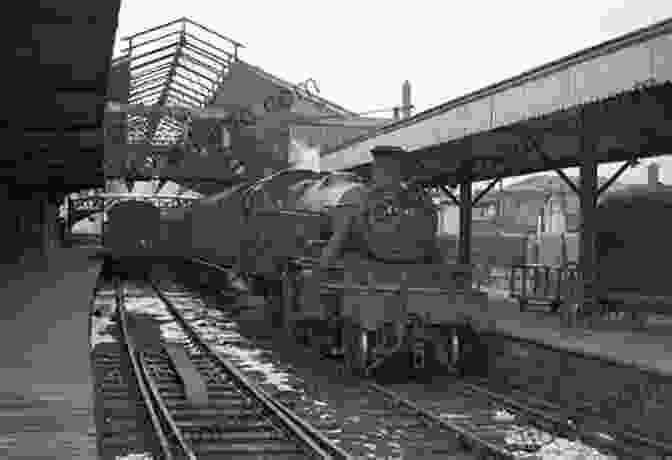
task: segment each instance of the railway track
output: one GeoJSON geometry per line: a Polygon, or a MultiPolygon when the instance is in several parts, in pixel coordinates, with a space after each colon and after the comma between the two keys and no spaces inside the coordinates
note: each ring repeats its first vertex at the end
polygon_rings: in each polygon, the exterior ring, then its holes
{"type": "MultiPolygon", "coordinates": [[[[591,458],[610,458],[667,460],[672,458],[672,445],[664,441],[655,439],[622,424],[601,418],[598,414],[587,411],[572,411],[532,397],[521,391],[494,392],[486,381],[460,379],[453,382],[440,396],[444,404],[434,406],[434,410],[422,408],[389,389],[374,385],[369,387],[369,391],[377,392],[399,407],[403,407],[406,411],[403,416],[407,419],[413,414],[424,419],[426,423],[445,428],[461,448],[483,458],[513,458],[538,454],[543,458],[542,452],[559,449],[558,445],[570,445],[582,452],[590,452],[591,458]],[[603,454],[587,446],[592,446],[601,450],[603,454]],[[440,417],[441,413],[450,414],[450,417],[440,417]]],[[[287,397],[287,392],[278,392],[275,396],[315,426],[325,425],[322,413],[316,417],[314,407],[307,403],[304,409],[294,396],[287,397]]],[[[325,434],[342,445],[347,445],[347,441],[326,427],[325,434]]],[[[370,409],[380,417],[396,417],[395,413],[370,409]]],[[[228,356],[230,360],[235,362],[235,356],[228,356]]],[[[406,419],[401,425],[410,425],[406,419]]]]}
{"type": "Polygon", "coordinates": [[[615,452],[623,458],[641,458],[661,460],[672,460],[672,442],[649,436],[636,427],[615,419],[605,419],[598,410],[588,405],[583,407],[567,408],[534,397],[519,389],[509,388],[493,389],[491,383],[483,379],[464,379],[459,382],[462,393],[475,395],[479,394],[499,402],[536,427],[560,433],[572,439],[580,439],[593,445],[598,445],[615,452]]]}
{"type": "Polygon", "coordinates": [[[161,441],[157,415],[153,406],[146,404],[149,394],[143,380],[137,378],[137,362],[134,344],[129,340],[126,328],[118,314],[114,288],[108,284],[102,284],[97,290],[94,299],[92,322],[91,356],[96,402],[94,408],[97,430],[97,445],[99,456],[102,460],[125,458],[162,458],[161,441]]]}
{"type": "MultiPolygon", "coordinates": [[[[129,350],[129,356],[134,356],[136,363],[132,366],[134,377],[145,390],[141,392],[144,405],[153,416],[153,429],[161,447],[161,458],[172,459],[244,458],[305,459],[345,459],[349,456],[285,408],[281,406],[214,351],[199,338],[179,314],[173,317],[180,330],[172,329],[172,338],[179,344],[207,387],[207,403],[199,405],[190,400],[187,387],[182,380],[168,343],[156,339],[153,344],[144,343],[142,349],[135,349],[133,333],[129,333],[123,286],[117,284],[117,309],[129,350]]],[[[170,315],[176,313],[167,305],[170,315]]]]}
{"type": "MultiPolygon", "coordinates": [[[[510,400],[476,385],[455,380],[450,387],[444,387],[440,396],[441,404],[428,409],[415,404],[392,390],[373,384],[363,384],[358,387],[349,387],[347,399],[360,402],[358,406],[349,406],[350,413],[340,416],[324,407],[325,403],[315,402],[318,398],[299,398],[296,393],[276,389],[271,385],[264,385],[255,370],[243,369],[250,347],[243,344],[242,337],[223,327],[217,337],[213,337],[214,324],[207,308],[179,307],[181,296],[173,296],[174,308],[189,317],[197,333],[209,335],[220,347],[225,346],[228,351],[222,352],[228,361],[241,367],[250,379],[257,379],[272,396],[314,426],[320,428],[324,434],[354,455],[373,458],[361,447],[382,441],[398,446],[402,452],[418,451],[417,444],[423,444],[424,458],[452,456],[456,458],[511,459],[532,456],[563,435],[576,440],[576,429],[548,408],[534,407],[510,400]],[[548,431],[542,439],[526,434],[541,426],[548,431]],[[451,414],[448,418],[436,414],[451,414]]],[[[630,450],[624,449],[622,458],[639,458],[630,450]]],[[[613,451],[614,443],[602,442],[602,446],[613,451]]],[[[593,450],[594,458],[609,458],[593,450]]],[[[171,299],[165,298],[165,302],[172,303],[171,299]]],[[[586,451],[591,451],[590,447],[584,446],[586,451]]]]}

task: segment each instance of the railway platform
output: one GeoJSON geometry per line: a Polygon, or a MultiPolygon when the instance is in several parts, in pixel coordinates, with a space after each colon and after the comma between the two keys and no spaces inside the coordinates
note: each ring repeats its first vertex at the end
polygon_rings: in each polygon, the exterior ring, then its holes
{"type": "Polygon", "coordinates": [[[519,305],[515,300],[508,298],[508,290],[483,288],[488,294],[489,299],[488,318],[495,332],[533,342],[537,342],[546,346],[591,357],[598,358],[672,377],[672,321],[662,322],[652,318],[646,328],[634,329],[633,322],[625,320],[603,320],[593,324],[591,328],[576,327],[572,328],[565,326],[560,315],[548,313],[542,310],[520,311],[519,305]]]}
{"type": "Polygon", "coordinates": [[[487,345],[487,378],[491,384],[505,388],[519,388],[538,398],[566,408],[570,419],[580,419],[598,414],[628,432],[639,433],[667,444],[672,443],[672,430],[667,422],[672,402],[672,324],[656,323],[653,317],[645,329],[635,329],[632,321],[600,320],[589,327],[567,327],[560,316],[542,311],[520,311],[518,303],[507,298],[507,292],[490,290],[488,308],[478,323],[483,326],[478,337],[487,345]]]}
{"type": "Polygon", "coordinates": [[[0,311],[0,335],[3,345],[0,349],[0,367],[2,371],[0,382],[0,458],[52,459],[57,458],[88,459],[97,458],[95,428],[93,413],[93,396],[88,340],[90,303],[102,263],[94,257],[95,248],[52,248],[48,259],[26,261],[22,264],[0,266],[0,297],[3,301],[3,307],[0,311]]]}

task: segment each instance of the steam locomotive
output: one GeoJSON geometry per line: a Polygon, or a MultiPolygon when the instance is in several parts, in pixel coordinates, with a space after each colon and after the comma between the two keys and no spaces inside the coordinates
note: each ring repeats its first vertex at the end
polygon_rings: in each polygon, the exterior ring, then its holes
{"type": "Polygon", "coordinates": [[[230,267],[247,281],[255,293],[264,295],[277,322],[300,339],[308,339],[326,353],[342,354],[351,371],[358,374],[370,374],[400,367],[417,371],[455,366],[464,355],[459,352],[457,327],[468,317],[486,306],[487,298],[470,287],[471,267],[444,263],[436,240],[437,214],[430,197],[422,188],[405,183],[401,176],[400,149],[392,147],[374,148],[373,180],[369,182],[351,173],[322,173],[306,170],[285,170],[255,182],[243,184],[199,201],[187,211],[175,211],[163,217],[161,235],[162,253],[230,267]]]}

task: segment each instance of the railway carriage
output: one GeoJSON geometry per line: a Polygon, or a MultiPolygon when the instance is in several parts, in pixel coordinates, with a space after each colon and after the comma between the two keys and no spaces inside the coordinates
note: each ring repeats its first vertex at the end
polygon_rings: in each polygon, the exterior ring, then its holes
{"type": "Polygon", "coordinates": [[[127,200],[114,205],[107,211],[108,221],[103,237],[105,246],[108,248],[112,262],[118,264],[124,261],[124,267],[142,269],[157,253],[157,249],[160,245],[160,235],[161,217],[159,208],[148,202],[136,200],[127,200]]]}

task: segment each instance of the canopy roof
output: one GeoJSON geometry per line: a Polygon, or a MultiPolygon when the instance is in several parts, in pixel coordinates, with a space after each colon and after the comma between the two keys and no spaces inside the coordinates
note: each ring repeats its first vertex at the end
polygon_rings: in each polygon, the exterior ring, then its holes
{"type": "Polygon", "coordinates": [[[669,124],[672,114],[672,20],[667,20],[531,70],[518,76],[456,99],[336,147],[322,157],[321,168],[328,170],[350,169],[365,166],[371,162],[370,149],[377,145],[398,145],[406,150],[406,174],[423,182],[455,185],[465,173],[474,181],[578,166],[583,155],[592,154],[598,162],[629,160],[636,157],[655,156],[666,153],[672,139],[669,124]]]}

